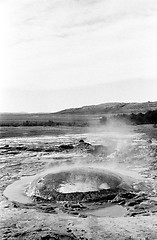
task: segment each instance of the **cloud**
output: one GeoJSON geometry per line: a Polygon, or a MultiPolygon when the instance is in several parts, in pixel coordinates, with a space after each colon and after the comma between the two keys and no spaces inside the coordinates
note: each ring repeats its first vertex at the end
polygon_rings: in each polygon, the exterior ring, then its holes
{"type": "MultiPolygon", "coordinates": [[[[0,29],[2,35],[7,31],[6,43],[0,37],[0,48],[8,61],[1,75],[2,82],[1,87],[3,89],[11,88],[24,89],[35,89],[39,92],[51,89],[55,91],[59,89],[83,87],[98,84],[102,84],[110,82],[128,81],[128,79],[156,79],[157,75],[157,70],[156,66],[157,58],[157,0],[63,0],[13,0],[6,0],[5,3],[8,9],[9,13],[7,28],[0,29]]],[[[5,13],[1,23],[7,22],[5,13]]],[[[3,6],[1,1],[0,4],[1,10],[3,13],[3,6]]],[[[4,64],[3,57],[0,64],[4,64]]]]}
{"type": "Polygon", "coordinates": [[[13,14],[17,14],[14,18],[16,27],[22,32],[19,36],[23,37],[23,41],[26,37],[26,34],[32,35],[36,38],[41,35],[46,37],[47,33],[50,33],[49,37],[59,34],[65,34],[69,35],[69,31],[81,34],[81,30],[84,31],[84,28],[89,29],[98,25],[106,24],[107,25],[115,22],[121,19],[128,18],[135,18],[151,16],[157,12],[157,5],[155,0],[131,0],[114,0],[98,1],[62,0],[53,1],[49,0],[45,1],[35,0],[25,0],[20,2],[15,0],[13,5],[11,5],[13,10],[13,14]],[[25,34],[26,32],[25,36],[21,36],[25,34]]]}

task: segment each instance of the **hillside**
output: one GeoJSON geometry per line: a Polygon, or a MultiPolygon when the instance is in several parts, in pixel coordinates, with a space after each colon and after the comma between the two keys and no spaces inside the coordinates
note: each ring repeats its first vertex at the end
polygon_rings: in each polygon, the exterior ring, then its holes
{"type": "Polygon", "coordinates": [[[157,108],[157,100],[156,102],[152,102],[136,103],[116,103],[118,102],[112,103],[105,103],[97,105],[84,106],[79,108],[72,108],[57,112],[56,114],[78,114],[82,115],[97,114],[118,114],[123,113],[128,114],[133,113],[137,113],[141,112],[144,113],[150,110],[156,110],[157,108]]]}
{"type": "Polygon", "coordinates": [[[67,109],[54,113],[1,113],[0,116],[0,123],[1,125],[12,126],[51,126],[72,125],[83,126],[87,124],[85,123],[92,121],[92,122],[97,121],[100,117],[105,115],[108,114],[110,115],[115,114],[129,114],[133,113],[136,114],[141,113],[145,113],[150,110],[157,110],[157,100],[156,102],[134,103],[105,103],[97,105],[84,106],[79,108],[75,108],[67,109]]]}

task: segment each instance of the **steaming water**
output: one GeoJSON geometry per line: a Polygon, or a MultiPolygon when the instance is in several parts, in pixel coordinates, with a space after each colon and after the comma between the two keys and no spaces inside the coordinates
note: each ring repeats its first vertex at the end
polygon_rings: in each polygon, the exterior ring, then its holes
{"type": "MultiPolygon", "coordinates": [[[[93,185],[93,183],[91,182],[76,182],[74,183],[70,183],[60,184],[60,187],[56,190],[59,192],[65,193],[80,192],[97,191],[98,191],[98,187],[93,185]]],[[[108,189],[110,188],[107,183],[104,183],[99,186],[99,189],[108,189]]]]}
{"type": "MultiPolygon", "coordinates": [[[[26,194],[26,190],[30,184],[36,177],[36,175],[34,176],[22,177],[20,181],[16,181],[12,184],[8,186],[4,192],[4,196],[6,196],[10,201],[17,202],[24,204],[29,204],[33,203],[32,199],[27,195],[26,194]]],[[[106,205],[103,209],[102,207],[94,210],[86,210],[82,212],[83,214],[87,216],[104,217],[121,217],[126,216],[127,212],[126,208],[123,207],[118,205],[110,204],[106,204],[106,205]]],[[[65,193],[72,192],[78,192],[97,191],[96,186],[94,188],[91,182],[91,185],[89,182],[85,183],[79,182],[75,182],[77,183],[71,184],[69,183],[61,185],[60,186],[59,192],[65,193]]],[[[107,183],[104,183],[99,186],[100,189],[108,189],[109,187],[107,183]]]]}
{"type": "Polygon", "coordinates": [[[8,186],[4,192],[4,194],[10,201],[14,201],[25,204],[32,203],[31,197],[35,194],[38,188],[39,182],[42,182],[47,185],[48,183],[48,187],[53,188],[57,191],[61,193],[87,192],[92,191],[98,191],[102,189],[109,189],[112,185],[112,189],[120,184],[125,183],[127,187],[131,180],[132,183],[132,180],[126,176],[119,174],[118,175],[114,173],[101,168],[91,168],[91,166],[84,166],[84,168],[76,168],[76,166],[72,166],[66,169],[61,167],[48,169],[47,170],[37,175],[25,177],[22,177],[21,180],[15,182],[8,186]],[[70,178],[64,178],[63,168],[66,174],[66,170],[70,174],[70,178]],[[61,175],[63,180],[58,184],[57,189],[55,186],[58,181],[58,176],[60,180],[61,175]],[[47,176],[49,178],[47,183],[47,176]],[[49,180],[51,178],[52,184],[49,180]],[[56,174],[57,170],[59,172],[56,174]],[[56,182],[54,186],[54,181],[56,182]],[[62,173],[62,175],[59,174],[62,173]]]}
{"type": "Polygon", "coordinates": [[[22,177],[21,180],[17,181],[16,181],[10,185],[6,188],[3,194],[4,194],[4,197],[5,195],[7,199],[14,202],[18,202],[23,204],[27,204],[32,203],[32,202],[31,198],[28,197],[25,192],[26,189],[30,183],[30,182],[34,180],[35,176],[31,176],[27,177],[22,177]]]}
{"type": "Polygon", "coordinates": [[[113,204],[109,205],[104,208],[100,208],[95,210],[85,211],[84,210],[84,214],[88,216],[103,217],[122,217],[126,215],[127,213],[127,209],[119,205],[111,205],[113,204]]]}

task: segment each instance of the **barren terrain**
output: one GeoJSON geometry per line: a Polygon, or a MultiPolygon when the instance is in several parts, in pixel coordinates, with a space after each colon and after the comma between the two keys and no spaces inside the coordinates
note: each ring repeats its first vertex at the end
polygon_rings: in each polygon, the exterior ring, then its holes
{"type": "MultiPolygon", "coordinates": [[[[124,126],[118,127],[112,126],[88,129],[70,128],[53,132],[51,127],[51,135],[46,133],[37,137],[30,134],[27,128],[24,127],[25,135],[14,137],[9,137],[9,129],[1,129],[1,132],[7,131],[7,136],[0,139],[0,213],[1,217],[0,226],[0,239],[7,239],[103,239],[148,240],[157,239],[157,130],[152,125],[134,126],[124,126]],[[109,171],[123,179],[125,184],[120,185],[124,192],[116,192],[114,196],[108,200],[105,195],[104,200],[90,203],[81,201],[69,201],[71,200],[53,202],[35,201],[25,193],[26,187],[33,179],[37,179],[40,175],[53,172],[57,173],[80,167],[87,171],[94,169],[98,172],[109,171]],[[19,181],[26,181],[25,184],[19,181]],[[125,187],[129,185],[131,189],[125,187]]],[[[18,129],[23,133],[23,128],[18,129]]],[[[86,187],[83,182],[81,187],[86,187]]],[[[63,189],[65,190],[66,184],[63,189]]]]}

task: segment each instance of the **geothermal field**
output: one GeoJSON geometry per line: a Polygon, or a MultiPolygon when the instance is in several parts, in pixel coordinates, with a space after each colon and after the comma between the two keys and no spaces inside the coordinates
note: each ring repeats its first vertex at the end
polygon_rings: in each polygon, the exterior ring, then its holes
{"type": "Polygon", "coordinates": [[[0,141],[0,240],[157,240],[157,65],[157,0],[0,0],[0,141]]]}
{"type": "Polygon", "coordinates": [[[67,127],[64,131],[56,132],[56,128],[51,128],[51,134],[48,135],[30,136],[25,127],[22,136],[9,136],[9,128],[2,128],[1,133],[7,132],[7,137],[0,138],[0,213],[1,217],[0,226],[0,239],[64,239],[68,240],[77,239],[120,239],[131,240],[135,239],[144,240],[148,240],[157,239],[157,137],[157,129],[150,125],[127,125],[123,123],[119,124],[108,124],[104,126],[83,127],[67,127]]]}

